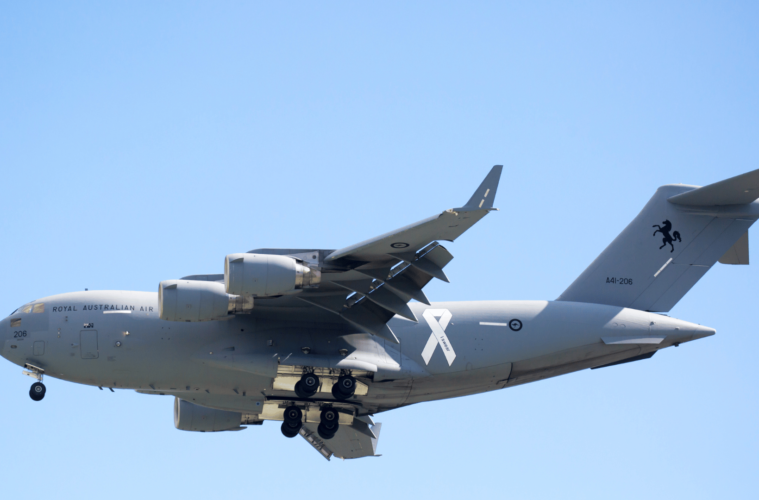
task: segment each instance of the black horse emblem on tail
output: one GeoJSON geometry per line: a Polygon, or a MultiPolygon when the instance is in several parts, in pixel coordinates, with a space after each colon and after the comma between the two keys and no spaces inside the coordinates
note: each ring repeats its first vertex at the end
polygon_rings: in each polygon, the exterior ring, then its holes
{"type": "Polygon", "coordinates": [[[680,234],[678,231],[674,231],[670,236],[670,231],[672,228],[672,224],[668,219],[662,222],[663,226],[655,225],[651,226],[658,228],[653,234],[654,236],[660,232],[663,236],[663,244],[658,248],[660,249],[664,248],[668,244],[672,247],[671,252],[674,252],[674,247],[673,242],[675,241],[682,242],[680,234]]]}

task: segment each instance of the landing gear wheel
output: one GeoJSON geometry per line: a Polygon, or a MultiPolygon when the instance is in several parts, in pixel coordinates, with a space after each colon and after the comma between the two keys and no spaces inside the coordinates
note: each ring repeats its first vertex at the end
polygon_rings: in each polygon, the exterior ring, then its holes
{"type": "Polygon", "coordinates": [[[298,434],[303,424],[302,420],[303,414],[301,409],[296,406],[288,406],[284,412],[284,421],[282,425],[282,432],[287,437],[293,437],[298,434]]]}
{"type": "Polygon", "coordinates": [[[284,436],[288,438],[292,438],[296,437],[299,433],[300,427],[294,428],[290,426],[289,425],[287,421],[284,421],[281,427],[281,431],[284,436]]]}
{"type": "Polygon", "coordinates": [[[285,409],[284,414],[284,418],[285,422],[286,422],[300,426],[302,422],[302,410],[296,406],[290,406],[285,409]]]}
{"type": "Polygon", "coordinates": [[[320,419],[322,423],[327,424],[337,424],[339,421],[339,412],[333,408],[330,407],[323,409],[320,415],[320,419]]]}
{"type": "Polygon", "coordinates": [[[308,398],[312,396],[317,392],[319,385],[319,377],[312,373],[305,373],[302,377],[300,381],[295,385],[295,391],[299,398],[308,398]]]}
{"type": "Polygon", "coordinates": [[[44,398],[46,391],[45,385],[40,382],[37,382],[31,385],[30,392],[30,396],[33,401],[40,401],[44,398]]]}
{"type": "Polygon", "coordinates": [[[322,410],[320,417],[321,422],[317,429],[319,435],[324,439],[331,439],[336,433],[339,427],[339,412],[335,409],[330,407],[322,410]]]}
{"type": "Polygon", "coordinates": [[[324,423],[320,423],[317,429],[317,431],[320,437],[325,440],[333,439],[337,431],[338,427],[335,423],[333,429],[328,429],[324,423]]]}
{"type": "Polygon", "coordinates": [[[356,379],[351,376],[341,376],[333,386],[332,391],[333,396],[338,400],[345,400],[353,396],[355,392],[356,388],[356,379]]]}

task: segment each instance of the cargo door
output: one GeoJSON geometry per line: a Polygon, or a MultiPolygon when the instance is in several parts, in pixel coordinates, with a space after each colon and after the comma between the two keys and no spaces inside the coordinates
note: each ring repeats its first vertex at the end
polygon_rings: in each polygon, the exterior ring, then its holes
{"type": "Polygon", "coordinates": [[[80,332],[80,341],[81,359],[95,359],[99,357],[98,346],[98,340],[97,331],[93,330],[84,330],[80,332]]]}

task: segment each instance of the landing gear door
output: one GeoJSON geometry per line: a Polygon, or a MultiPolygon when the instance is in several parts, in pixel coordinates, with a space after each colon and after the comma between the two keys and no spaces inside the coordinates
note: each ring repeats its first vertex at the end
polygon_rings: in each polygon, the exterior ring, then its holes
{"type": "Polygon", "coordinates": [[[98,346],[98,338],[96,330],[82,330],[80,333],[80,341],[81,359],[96,359],[99,357],[98,346]]]}

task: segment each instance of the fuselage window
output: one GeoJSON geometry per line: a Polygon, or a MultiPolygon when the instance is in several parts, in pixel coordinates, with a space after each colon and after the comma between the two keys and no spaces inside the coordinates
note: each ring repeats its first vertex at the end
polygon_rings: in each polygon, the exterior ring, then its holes
{"type": "Polygon", "coordinates": [[[34,304],[32,309],[32,313],[43,313],[45,310],[45,304],[43,303],[38,303],[34,304]]]}
{"type": "Polygon", "coordinates": [[[11,320],[10,325],[13,328],[20,327],[21,323],[21,318],[16,318],[11,320]]]}

